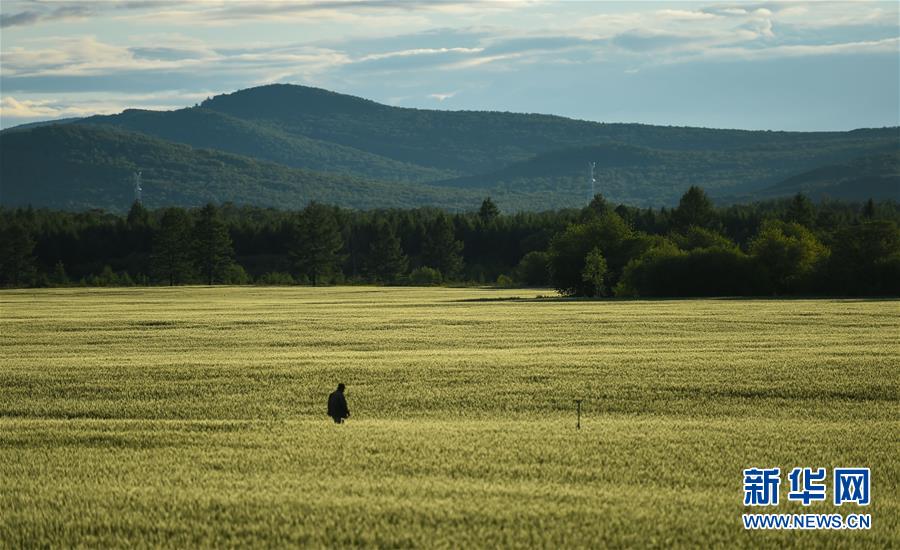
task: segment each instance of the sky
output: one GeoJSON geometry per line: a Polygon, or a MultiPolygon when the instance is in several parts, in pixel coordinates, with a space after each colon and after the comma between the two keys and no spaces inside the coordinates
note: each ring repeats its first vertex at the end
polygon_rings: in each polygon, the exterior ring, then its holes
{"type": "Polygon", "coordinates": [[[125,108],[172,109],[191,106],[210,96],[269,83],[291,83],[319,87],[404,107],[545,113],[595,121],[774,130],[839,130],[900,125],[900,2],[612,2],[580,1],[266,0],[0,0],[0,127],[33,121],[119,112],[125,108]]]}

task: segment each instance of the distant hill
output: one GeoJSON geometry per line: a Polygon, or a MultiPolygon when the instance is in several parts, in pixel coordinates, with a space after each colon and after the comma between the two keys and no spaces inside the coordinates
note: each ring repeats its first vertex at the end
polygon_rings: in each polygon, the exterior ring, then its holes
{"type": "Polygon", "coordinates": [[[846,163],[826,166],[803,173],[787,179],[758,193],[761,198],[784,196],[802,193],[814,199],[840,199],[859,200],[867,198],[900,200],[900,152],[890,153],[859,158],[846,163]]]}
{"type": "Polygon", "coordinates": [[[0,133],[0,203],[6,206],[40,206],[65,209],[102,208],[113,211],[124,211],[133,201],[132,175],[136,169],[142,170],[145,204],[152,208],[170,205],[199,205],[209,202],[228,202],[286,208],[301,208],[311,200],[357,208],[433,206],[452,208],[464,203],[474,209],[480,202],[479,194],[468,191],[417,186],[399,182],[386,183],[296,169],[226,153],[175,144],[140,134],[100,126],[71,124],[38,127],[28,131],[0,133]]]}
{"type": "Polygon", "coordinates": [[[287,134],[273,125],[261,124],[204,108],[189,108],[166,112],[129,109],[118,115],[89,117],[80,122],[88,124],[102,124],[144,133],[164,139],[197,147],[210,148],[280,163],[287,166],[387,180],[410,181],[428,181],[453,176],[454,172],[407,163],[339,144],[317,140],[298,134],[287,134]]]}
{"type": "MultiPolygon", "coordinates": [[[[764,193],[756,192],[760,187],[782,179],[796,165],[813,164],[845,158],[871,151],[894,150],[892,145],[841,143],[833,148],[826,145],[814,148],[785,149],[778,151],[766,149],[742,149],[730,151],[678,151],[651,149],[610,142],[605,144],[564,149],[541,154],[490,173],[436,182],[436,185],[468,189],[489,189],[526,194],[543,192],[552,194],[551,204],[566,205],[588,200],[589,162],[594,162],[595,190],[618,202],[644,206],[674,204],[690,185],[702,185],[713,198],[723,199],[737,193],[749,198],[766,198],[794,193],[767,187],[764,193]]],[[[840,198],[858,200],[868,198],[863,189],[850,187],[840,198]]]]}
{"type": "Polygon", "coordinates": [[[71,117],[67,118],[61,118],[43,121],[32,122],[30,123],[25,123],[3,129],[0,133],[5,132],[11,132],[27,130],[39,127],[58,124],[67,124],[83,120],[83,117],[71,117]]]}
{"type": "Polygon", "coordinates": [[[200,107],[276,127],[287,133],[341,144],[410,163],[455,171],[461,175],[473,175],[491,172],[542,153],[573,147],[589,146],[612,141],[634,146],[677,151],[756,151],[760,157],[779,156],[786,150],[801,154],[801,161],[781,163],[786,171],[772,181],[814,166],[816,161],[837,151],[850,150],[848,157],[857,156],[870,147],[900,146],[900,135],[897,128],[859,130],[851,132],[774,132],[655,126],[638,124],[607,124],[547,115],[500,112],[427,110],[394,107],[355,97],[303,86],[279,84],[259,87],[217,96],[203,102],[200,107]]]}
{"type": "MultiPolygon", "coordinates": [[[[91,117],[66,124],[14,128],[1,133],[4,163],[0,203],[27,200],[36,205],[65,203],[71,205],[128,208],[109,194],[136,167],[143,168],[148,185],[147,200],[158,205],[215,198],[257,204],[295,205],[309,198],[360,208],[426,204],[451,208],[473,208],[481,197],[491,195],[505,211],[582,206],[588,199],[587,164],[596,162],[597,189],[611,201],[643,206],[673,205],[690,185],[702,186],[720,201],[771,197],[780,183],[818,169],[846,165],[850,171],[860,169],[851,160],[900,152],[900,131],[897,127],[843,132],[774,132],[599,123],[546,115],[500,112],[446,111],[400,108],[330,91],[295,85],[269,85],[216,96],[194,107],[170,111],[127,110],[117,115],[91,117]],[[34,193],[34,178],[52,187],[63,195],[34,193]],[[78,191],[68,195],[72,178],[77,178],[78,191]]],[[[864,201],[868,187],[844,181],[835,196],[864,201]]]]}

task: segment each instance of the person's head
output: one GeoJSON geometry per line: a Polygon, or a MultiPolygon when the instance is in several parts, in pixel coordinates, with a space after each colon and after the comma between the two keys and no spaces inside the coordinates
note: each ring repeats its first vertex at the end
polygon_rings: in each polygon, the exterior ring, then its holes
{"type": "Polygon", "coordinates": [[[337,391],[339,392],[343,392],[345,389],[345,384],[341,383],[339,383],[337,387],[337,391]]]}

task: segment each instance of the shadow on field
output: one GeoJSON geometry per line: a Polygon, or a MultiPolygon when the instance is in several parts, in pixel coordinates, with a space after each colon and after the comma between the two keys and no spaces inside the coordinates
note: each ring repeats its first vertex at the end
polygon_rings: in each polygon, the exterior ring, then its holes
{"type": "Polygon", "coordinates": [[[470,298],[446,300],[451,303],[504,302],[606,302],[617,303],[640,302],[705,301],[782,301],[786,302],[815,300],[820,301],[837,301],[853,303],[868,303],[899,302],[900,298],[896,297],[859,297],[837,296],[746,296],[712,297],[708,296],[684,297],[582,297],[560,296],[546,296],[541,295],[534,297],[526,297],[514,296],[470,298]]]}

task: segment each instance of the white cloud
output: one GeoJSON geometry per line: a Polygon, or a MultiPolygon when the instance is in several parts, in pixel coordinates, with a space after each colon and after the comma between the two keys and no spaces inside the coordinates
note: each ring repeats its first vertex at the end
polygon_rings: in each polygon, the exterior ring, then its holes
{"type": "Polygon", "coordinates": [[[454,91],[450,92],[438,93],[433,93],[428,95],[429,98],[435,99],[440,102],[443,102],[448,99],[452,98],[457,95],[458,91],[454,91]]]}
{"type": "Polygon", "coordinates": [[[483,51],[483,48],[476,48],[455,47],[451,48],[427,48],[413,49],[398,51],[369,55],[361,57],[356,61],[367,61],[385,59],[397,57],[407,57],[421,55],[425,55],[445,53],[479,53],[483,51]]]}

